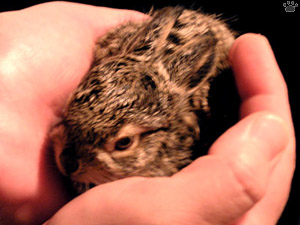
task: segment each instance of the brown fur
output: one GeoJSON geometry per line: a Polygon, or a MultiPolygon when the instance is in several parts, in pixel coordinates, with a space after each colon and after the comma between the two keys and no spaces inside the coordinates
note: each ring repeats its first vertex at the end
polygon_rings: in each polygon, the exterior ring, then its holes
{"type": "Polygon", "coordinates": [[[96,45],[94,61],[90,70],[70,99],[67,105],[62,123],[53,130],[51,136],[53,141],[58,166],[63,173],[69,175],[73,181],[86,184],[93,183],[98,184],[130,176],[168,176],[173,174],[190,162],[191,148],[199,136],[198,119],[195,112],[199,110],[208,110],[207,98],[209,87],[209,80],[217,74],[220,69],[228,68],[228,51],[234,40],[234,36],[224,23],[213,16],[179,7],[168,7],[151,13],[152,18],[142,22],[130,22],[114,29],[99,39],[96,45]],[[132,144],[128,149],[121,151],[116,150],[115,144],[121,137],[132,136],[132,144]]]}

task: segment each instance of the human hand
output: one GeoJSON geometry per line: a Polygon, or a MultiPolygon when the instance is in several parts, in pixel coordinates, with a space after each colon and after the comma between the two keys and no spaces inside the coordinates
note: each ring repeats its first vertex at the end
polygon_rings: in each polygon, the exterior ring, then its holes
{"type": "Polygon", "coordinates": [[[92,58],[93,49],[96,39],[112,27],[129,20],[136,20],[145,18],[144,14],[127,10],[120,10],[76,4],[72,3],[57,2],[42,4],[19,11],[0,13],[0,22],[0,137],[0,224],[40,224],[48,218],[64,204],[68,201],[69,197],[58,174],[50,159],[51,155],[47,150],[47,133],[50,127],[56,122],[60,115],[60,110],[69,93],[76,88],[82,76],[88,71],[92,58]]]}
{"type": "MultiPolygon", "coordinates": [[[[78,197],[66,205],[47,224],[146,224],[227,224],[243,216],[236,224],[266,224],[274,224],[284,206],[289,190],[289,186],[294,166],[294,143],[293,130],[284,82],[268,46],[263,44],[262,39],[248,35],[238,40],[231,52],[232,62],[243,103],[241,107],[242,120],[223,135],[212,147],[209,155],[199,159],[171,178],[130,178],[99,186],[78,197]],[[268,145],[272,136],[276,142],[272,145],[268,145]],[[270,151],[269,156],[260,153],[270,151]],[[255,136],[258,129],[262,135],[255,136]]],[[[14,14],[5,14],[6,29],[0,29],[4,33],[1,38],[6,37],[5,45],[0,46],[1,68],[1,95],[6,99],[0,106],[1,118],[5,118],[1,128],[0,170],[2,175],[0,179],[0,210],[15,219],[14,223],[33,224],[48,216],[67,200],[62,186],[46,158],[44,141],[47,130],[55,120],[66,97],[76,86],[87,70],[91,61],[92,49],[95,38],[122,19],[131,16],[125,12],[110,11],[106,15],[108,20],[97,21],[99,11],[93,7],[62,3],[59,9],[54,3],[29,9],[23,11],[19,24],[11,25],[14,14]],[[39,14],[46,11],[47,16],[43,15],[43,22],[37,21],[39,14]],[[63,41],[64,37],[72,37],[69,42],[63,41]],[[38,23],[32,28],[33,21],[38,23]],[[76,32],[79,28],[86,31],[76,32]],[[23,32],[16,34],[16,30],[23,32]]]]}
{"type": "Polygon", "coordinates": [[[274,225],[280,216],[287,200],[295,164],[295,141],[293,127],[285,82],[278,67],[270,46],[264,37],[252,34],[247,34],[237,39],[232,48],[230,54],[231,63],[234,71],[237,85],[241,99],[241,118],[239,122],[227,131],[213,144],[207,156],[201,157],[172,177],[144,178],[139,177],[129,178],[97,186],[71,201],[60,210],[44,225],[81,224],[119,224],[186,224],[219,225],[227,224],[242,225],[253,225],[257,224],[274,225]]]}

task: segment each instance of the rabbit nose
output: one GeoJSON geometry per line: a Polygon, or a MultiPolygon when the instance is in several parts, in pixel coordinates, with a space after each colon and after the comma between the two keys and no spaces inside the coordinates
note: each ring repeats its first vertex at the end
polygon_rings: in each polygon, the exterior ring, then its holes
{"type": "Polygon", "coordinates": [[[63,169],[66,174],[66,175],[70,175],[78,170],[79,166],[78,158],[77,160],[76,158],[71,156],[65,152],[61,152],[63,153],[60,156],[60,161],[63,169]]]}

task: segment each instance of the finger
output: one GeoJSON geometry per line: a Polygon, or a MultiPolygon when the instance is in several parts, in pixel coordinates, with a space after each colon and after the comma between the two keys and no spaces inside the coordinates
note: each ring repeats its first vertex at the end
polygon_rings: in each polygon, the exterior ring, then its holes
{"type": "Polygon", "coordinates": [[[54,3],[45,3],[44,6],[47,7],[54,7],[57,11],[57,7],[60,7],[76,19],[78,19],[86,26],[90,26],[91,30],[94,32],[93,35],[96,38],[103,35],[110,29],[120,24],[130,21],[136,21],[143,20],[149,18],[148,16],[140,12],[134,10],[118,9],[88,5],[84,4],[77,3],[63,2],[56,2],[54,3]]]}
{"type": "Polygon", "coordinates": [[[241,111],[241,116],[244,117],[254,112],[266,110],[275,113],[291,124],[291,117],[288,99],[287,88],[281,72],[279,68],[269,43],[266,38],[261,35],[251,34],[247,34],[238,38],[234,44],[230,52],[230,60],[234,71],[236,82],[240,96],[242,100],[241,111]]]}
{"type": "Polygon", "coordinates": [[[99,186],[98,186],[79,196],[67,204],[61,209],[51,218],[42,225],[62,225],[66,224],[79,225],[85,224],[94,225],[112,225],[116,224],[121,225],[129,224],[134,225],[145,224],[159,224],[152,222],[156,215],[152,215],[151,212],[155,211],[153,195],[156,195],[155,190],[159,190],[159,184],[155,182],[151,182],[156,180],[139,177],[135,177],[104,184],[99,186]]]}
{"type": "Polygon", "coordinates": [[[268,186],[269,174],[272,168],[272,160],[283,151],[288,142],[288,133],[284,121],[278,117],[267,113],[256,113],[246,117],[220,137],[211,148],[209,155],[198,159],[175,176],[183,182],[187,191],[191,193],[188,199],[192,199],[195,205],[194,208],[198,208],[198,212],[203,215],[210,224],[228,224],[235,220],[246,212],[258,202],[264,194],[268,186]]]}
{"type": "MultiPolygon", "coordinates": [[[[246,213],[243,217],[237,224],[275,224],[287,200],[292,176],[294,168],[295,146],[295,141],[293,127],[288,99],[287,89],[283,77],[277,64],[271,48],[266,38],[260,35],[246,34],[237,39],[232,48],[230,54],[230,58],[233,69],[235,73],[235,77],[238,89],[242,100],[241,109],[241,118],[246,117],[253,113],[266,110],[281,117],[284,121],[286,130],[288,134],[289,143],[284,150],[280,157],[274,162],[272,170],[269,174],[269,186],[267,191],[262,200],[257,203],[250,211],[246,213]]],[[[225,148],[219,151],[216,143],[210,153],[221,154],[227,154],[229,158],[237,153],[233,149],[225,148]]],[[[276,143],[277,139],[271,140],[268,141],[276,143]]],[[[269,135],[267,133],[262,135],[269,135]]],[[[217,143],[223,143],[219,141],[217,143]]]]}
{"type": "Polygon", "coordinates": [[[131,21],[137,21],[144,20],[149,18],[150,17],[140,12],[132,10],[121,9],[117,9],[102,7],[88,6],[90,7],[90,11],[88,12],[92,13],[87,17],[85,18],[89,19],[89,23],[94,27],[94,32],[95,30],[94,36],[97,38],[102,35],[106,33],[109,29],[113,28],[121,24],[131,21]],[[99,15],[102,15],[101,19],[99,19],[99,15]]]}
{"type": "MultiPolygon", "coordinates": [[[[44,26],[48,25],[53,26],[56,30],[46,29],[41,33],[42,37],[35,36],[36,39],[45,40],[45,36],[50,39],[46,45],[44,44],[40,47],[36,48],[39,53],[49,52],[51,54],[44,54],[43,57],[36,57],[39,61],[34,63],[34,66],[27,66],[31,70],[37,65],[39,66],[44,64],[48,65],[49,69],[42,68],[43,72],[44,83],[39,86],[38,92],[42,92],[50,102],[46,104],[55,109],[55,114],[60,115],[65,101],[67,97],[79,83],[82,77],[88,70],[93,59],[93,50],[97,39],[111,29],[123,23],[130,21],[137,21],[149,18],[145,14],[132,10],[117,9],[67,2],[49,2],[27,8],[23,12],[27,17],[23,20],[28,20],[28,16],[43,14],[46,20],[37,20],[44,26]],[[53,77],[53,70],[58,72],[59,76],[53,77]],[[50,57],[41,61],[45,55],[50,57]],[[64,65],[63,69],[60,68],[62,61],[64,65]],[[47,85],[50,83],[57,83],[57,85],[47,85]],[[63,36],[68,37],[67,40],[62,38],[63,36]],[[45,89],[45,87],[51,87],[51,89],[45,89]],[[59,23],[55,22],[55,18],[59,23]]],[[[33,33],[29,30],[27,36],[33,33]]],[[[27,35],[22,34],[22,38],[27,35]]],[[[40,97],[40,94],[35,95],[40,97]]],[[[39,68],[38,74],[41,69],[39,68]]]]}
{"type": "Polygon", "coordinates": [[[149,179],[141,178],[127,179],[99,186],[78,197],[65,206],[44,225],[77,224],[143,224],[146,220],[150,224],[176,224],[181,221],[187,224],[217,225],[230,224],[251,208],[263,195],[267,185],[270,162],[284,147],[288,140],[282,120],[272,114],[258,113],[245,118],[235,126],[227,131],[216,143],[212,148],[211,154],[198,159],[171,178],[159,178],[149,179]],[[238,154],[232,156],[228,155],[233,148],[238,154]],[[267,136],[261,135],[268,132],[267,136]],[[274,139],[276,143],[269,141],[274,139]]]}

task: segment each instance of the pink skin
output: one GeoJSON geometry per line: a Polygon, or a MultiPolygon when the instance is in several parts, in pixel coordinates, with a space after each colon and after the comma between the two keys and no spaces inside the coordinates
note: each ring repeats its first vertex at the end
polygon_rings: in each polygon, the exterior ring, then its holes
{"type": "Polygon", "coordinates": [[[55,2],[35,6],[24,10],[0,14],[0,162],[0,222],[2,218],[9,220],[8,224],[40,224],[51,216],[46,225],[75,224],[144,224],[146,220],[150,224],[195,224],[214,225],[227,224],[250,225],[259,224],[270,225],[275,224],[280,215],[287,200],[295,164],[295,140],[286,86],[269,44],[263,36],[252,34],[246,34],[237,39],[230,52],[230,58],[242,102],[241,107],[241,120],[221,136],[212,146],[208,155],[200,158],[174,176],[166,178],[129,178],[101,185],[70,201],[55,167],[49,157],[46,140],[48,129],[58,120],[63,103],[89,68],[92,58],[93,45],[97,37],[105,33],[108,29],[128,20],[137,20],[146,18],[143,14],[126,10],[119,10],[62,2],[55,2]]]}

